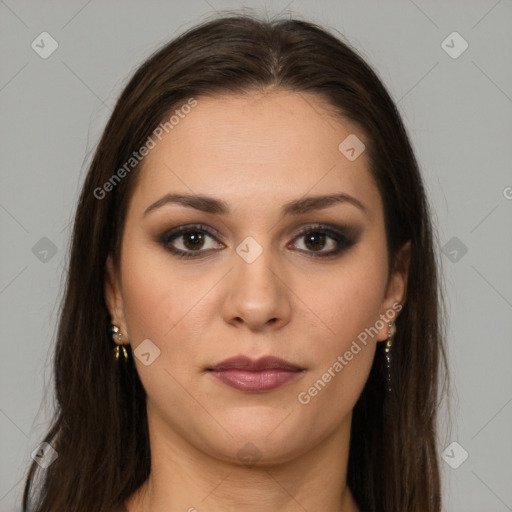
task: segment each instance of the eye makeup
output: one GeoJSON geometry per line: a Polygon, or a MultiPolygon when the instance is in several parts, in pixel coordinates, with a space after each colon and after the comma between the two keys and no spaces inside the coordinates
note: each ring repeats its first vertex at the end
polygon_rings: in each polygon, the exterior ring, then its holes
{"type": "MultiPolygon", "coordinates": [[[[309,257],[324,258],[331,258],[341,254],[357,242],[361,230],[350,226],[338,226],[333,224],[315,223],[302,228],[286,247],[305,254],[309,257]],[[297,240],[303,240],[302,244],[305,248],[297,248],[297,240]],[[330,249],[324,250],[327,245],[330,249]]],[[[219,241],[220,237],[216,230],[205,224],[197,223],[180,226],[166,231],[158,237],[158,242],[171,254],[180,258],[201,258],[209,255],[215,251],[223,250],[225,246],[219,241]],[[208,239],[212,240],[211,247],[204,249],[208,239]],[[177,245],[183,246],[179,249],[177,245]]]]}

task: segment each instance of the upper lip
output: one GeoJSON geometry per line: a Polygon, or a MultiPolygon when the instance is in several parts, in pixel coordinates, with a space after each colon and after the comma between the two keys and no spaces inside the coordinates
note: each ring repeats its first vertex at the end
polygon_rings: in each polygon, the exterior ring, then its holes
{"type": "Polygon", "coordinates": [[[219,371],[231,369],[240,369],[250,371],[256,371],[268,369],[279,369],[291,371],[301,371],[301,368],[280,358],[272,356],[264,356],[254,360],[246,356],[236,356],[224,360],[213,366],[206,369],[209,370],[219,371]]]}

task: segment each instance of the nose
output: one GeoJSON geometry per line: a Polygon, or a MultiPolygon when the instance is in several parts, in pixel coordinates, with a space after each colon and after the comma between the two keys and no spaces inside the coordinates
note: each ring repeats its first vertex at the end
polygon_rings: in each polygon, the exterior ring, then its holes
{"type": "Polygon", "coordinates": [[[237,253],[233,253],[233,261],[234,267],[229,273],[224,283],[226,287],[225,298],[222,309],[222,314],[225,321],[237,327],[245,326],[252,331],[264,331],[270,329],[275,330],[283,327],[290,321],[291,311],[291,292],[285,281],[287,277],[269,248],[264,248],[262,252],[254,261],[246,260],[237,253]]]}

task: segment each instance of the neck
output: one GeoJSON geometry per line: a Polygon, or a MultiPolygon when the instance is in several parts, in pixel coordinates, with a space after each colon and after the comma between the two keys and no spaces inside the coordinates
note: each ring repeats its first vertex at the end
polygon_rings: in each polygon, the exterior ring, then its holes
{"type": "Polygon", "coordinates": [[[248,465],[230,460],[220,460],[199,450],[185,441],[156,420],[149,423],[151,454],[151,473],[147,480],[126,502],[128,512],[167,512],[176,511],[201,512],[206,510],[213,512],[242,510],[247,511],[285,512],[311,510],[321,510],[325,512],[360,512],[346,483],[351,416],[333,434],[307,453],[277,464],[260,464],[248,465]]]}

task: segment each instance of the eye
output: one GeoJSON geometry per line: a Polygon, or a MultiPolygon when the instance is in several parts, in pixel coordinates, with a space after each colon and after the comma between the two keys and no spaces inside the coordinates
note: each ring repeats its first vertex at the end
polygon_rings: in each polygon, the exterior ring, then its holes
{"type": "Polygon", "coordinates": [[[325,257],[337,255],[355,243],[355,238],[353,235],[349,236],[337,227],[330,227],[323,225],[315,225],[307,228],[301,231],[294,240],[304,239],[300,244],[293,243],[292,246],[302,251],[310,253],[314,256],[325,257]]]}
{"type": "MultiPolygon", "coordinates": [[[[333,226],[317,224],[306,228],[299,233],[288,246],[288,248],[297,249],[314,257],[325,257],[334,256],[347,249],[356,242],[357,235],[350,229],[345,233],[343,229],[333,226]],[[299,244],[295,241],[303,239],[299,244]]],[[[223,244],[218,242],[216,233],[206,225],[198,224],[181,226],[164,234],[160,238],[161,245],[169,252],[179,257],[188,258],[199,257],[204,253],[224,248],[223,244]]]]}
{"type": "Polygon", "coordinates": [[[211,239],[216,241],[216,237],[209,227],[202,225],[189,225],[187,226],[182,226],[163,235],[160,240],[162,245],[171,253],[182,257],[195,257],[200,256],[200,253],[210,249],[222,248],[224,246],[217,242],[211,243],[209,248],[206,240],[211,239]]]}

